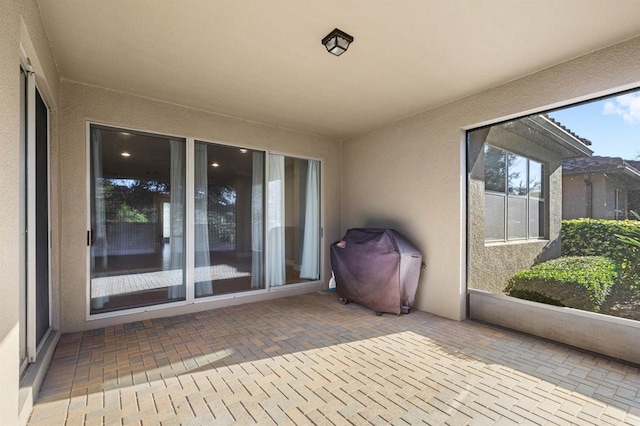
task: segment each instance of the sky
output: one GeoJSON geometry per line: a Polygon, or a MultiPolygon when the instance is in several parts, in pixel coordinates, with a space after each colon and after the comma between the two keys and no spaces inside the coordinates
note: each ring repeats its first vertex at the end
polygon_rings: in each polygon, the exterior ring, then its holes
{"type": "Polygon", "coordinates": [[[627,160],[640,160],[640,92],[631,93],[548,113],[551,117],[581,137],[588,139],[593,143],[590,147],[594,151],[594,155],[601,156],[620,157],[627,160]]]}

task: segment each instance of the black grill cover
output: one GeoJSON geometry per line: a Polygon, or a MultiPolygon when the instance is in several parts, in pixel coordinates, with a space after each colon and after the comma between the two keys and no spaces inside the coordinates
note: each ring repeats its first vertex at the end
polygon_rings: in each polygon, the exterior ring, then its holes
{"type": "Polygon", "coordinates": [[[391,229],[365,228],[356,228],[348,230],[343,240],[331,244],[331,261],[339,297],[364,305],[378,312],[399,313],[408,313],[414,304],[422,262],[422,254],[413,244],[396,231],[391,229]]]}

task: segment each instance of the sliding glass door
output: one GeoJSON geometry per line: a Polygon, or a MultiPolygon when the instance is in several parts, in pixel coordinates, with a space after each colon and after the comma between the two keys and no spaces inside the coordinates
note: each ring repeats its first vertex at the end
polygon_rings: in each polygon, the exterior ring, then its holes
{"type": "Polygon", "coordinates": [[[20,228],[20,253],[23,265],[20,276],[19,306],[20,316],[20,345],[19,354],[22,373],[30,361],[34,363],[51,327],[50,302],[50,230],[49,207],[49,109],[36,85],[35,73],[20,69],[21,102],[20,107],[20,128],[22,152],[20,164],[21,172],[21,188],[22,196],[20,202],[21,217],[20,228]]]}
{"type": "Polygon", "coordinates": [[[267,232],[269,248],[269,284],[273,286],[320,280],[320,165],[318,161],[302,159],[274,154],[270,154],[269,159],[268,206],[268,219],[267,232]]]}
{"type": "Polygon", "coordinates": [[[263,269],[264,257],[263,251],[264,157],[263,152],[196,141],[194,157],[194,264],[195,298],[265,288],[263,269]]]}
{"type": "Polygon", "coordinates": [[[92,314],[181,300],[185,300],[185,247],[186,145],[184,139],[174,138],[129,131],[125,131],[92,125],[90,129],[91,197],[91,228],[89,237],[91,266],[91,310],[92,314]]]}
{"type": "Polygon", "coordinates": [[[262,290],[283,285],[318,281],[320,277],[320,162],[274,154],[266,156],[265,152],[207,142],[112,128],[100,125],[89,125],[90,201],[90,229],[88,235],[90,258],[90,310],[92,315],[179,301],[191,303],[198,299],[248,291],[262,290]]]}

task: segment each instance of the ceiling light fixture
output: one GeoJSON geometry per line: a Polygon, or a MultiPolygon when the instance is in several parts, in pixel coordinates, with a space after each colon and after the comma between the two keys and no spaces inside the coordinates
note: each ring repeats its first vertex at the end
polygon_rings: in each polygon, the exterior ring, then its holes
{"type": "Polygon", "coordinates": [[[216,162],[212,163],[211,166],[215,168],[215,167],[219,167],[219,164],[216,162]]]}
{"type": "Polygon", "coordinates": [[[328,52],[336,56],[339,56],[346,51],[349,46],[351,42],[353,42],[354,38],[348,34],[336,28],[328,34],[322,41],[322,43],[326,48],[328,52]]]}
{"type": "Polygon", "coordinates": [[[247,153],[248,151],[247,149],[241,148],[240,151],[242,153],[247,153]]]}
{"type": "Polygon", "coordinates": [[[131,154],[127,152],[123,152],[122,151],[121,156],[126,157],[130,157],[131,155],[131,154]]]}

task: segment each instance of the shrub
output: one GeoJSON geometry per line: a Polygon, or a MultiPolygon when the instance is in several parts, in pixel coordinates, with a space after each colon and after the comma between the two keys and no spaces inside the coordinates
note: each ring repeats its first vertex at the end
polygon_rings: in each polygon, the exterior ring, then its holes
{"type": "Polygon", "coordinates": [[[603,256],[611,258],[621,267],[624,277],[633,282],[638,282],[640,277],[640,246],[632,244],[633,238],[640,236],[640,221],[630,220],[575,219],[562,221],[562,256],[603,256]]]}
{"type": "Polygon", "coordinates": [[[559,306],[563,306],[595,312],[599,311],[617,277],[617,267],[614,262],[604,256],[580,256],[557,258],[537,265],[527,270],[516,273],[509,281],[505,291],[510,296],[559,306]]]}

